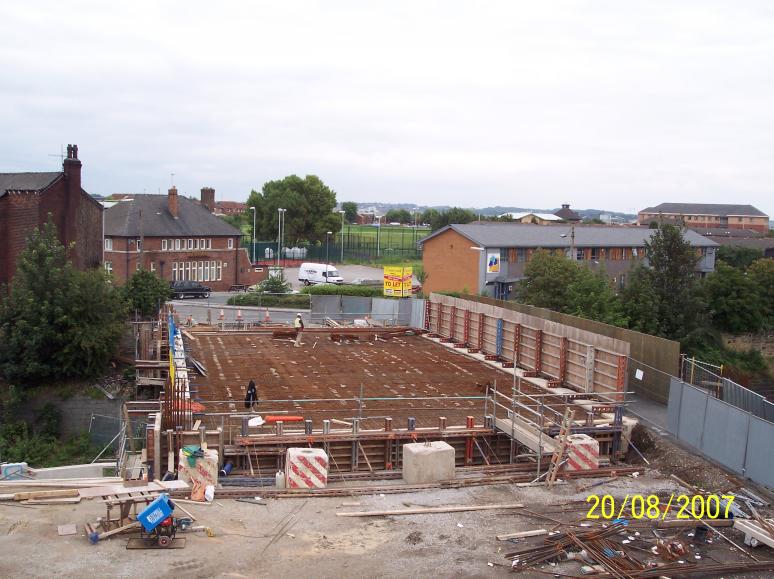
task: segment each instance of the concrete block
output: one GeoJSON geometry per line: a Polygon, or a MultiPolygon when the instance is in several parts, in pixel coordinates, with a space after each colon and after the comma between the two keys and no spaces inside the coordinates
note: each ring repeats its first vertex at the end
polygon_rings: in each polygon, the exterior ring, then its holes
{"type": "Polygon", "coordinates": [[[288,448],[286,454],[286,469],[285,480],[287,488],[325,488],[327,484],[327,479],[329,462],[327,454],[323,449],[315,448],[288,448]]]}
{"type": "Polygon", "coordinates": [[[585,434],[574,434],[568,436],[569,445],[567,452],[567,462],[564,468],[569,471],[580,470],[591,470],[599,468],[599,442],[595,439],[585,434]]]}
{"type": "Polygon", "coordinates": [[[411,443],[403,445],[403,480],[410,484],[417,484],[448,480],[455,478],[455,452],[453,447],[441,440],[427,443],[411,443]]]}

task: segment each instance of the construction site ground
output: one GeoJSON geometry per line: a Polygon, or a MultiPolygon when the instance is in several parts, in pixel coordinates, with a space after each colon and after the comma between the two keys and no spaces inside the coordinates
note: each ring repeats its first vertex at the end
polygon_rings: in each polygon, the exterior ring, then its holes
{"type": "MultiPolygon", "coordinates": [[[[98,500],[84,501],[77,505],[29,506],[5,504],[0,509],[0,576],[7,577],[108,577],[332,577],[504,577],[510,574],[510,563],[503,554],[542,542],[541,536],[521,540],[517,543],[497,540],[495,535],[551,527],[555,524],[534,514],[578,525],[584,522],[588,506],[585,500],[590,493],[611,494],[620,500],[626,495],[680,492],[675,481],[652,470],[640,476],[615,479],[589,491],[583,488],[595,481],[585,478],[552,488],[505,485],[368,496],[266,500],[266,506],[215,498],[211,506],[183,505],[204,525],[214,529],[214,538],[203,533],[185,534],[186,548],[170,550],[127,550],[128,535],[119,535],[91,545],[84,534],[83,523],[104,514],[104,507],[98,500]],[[336,512],[522,502],[529,513],[521,509],[357,518],[337,517],[336,512]],[[78,535],[57,536],[57,525],[77,523],[78,535]]],[[[696,545],[702,559],[724,562],[751,560],[714,534],[711,544],[696,545]]],[[[514,576],[543,577],[556,573],[579,575],[578,562],[564,562],[557,565],[543,564],[538,571],[526,571],[514,576]]],[[[630,547],[649,550],[655,539],[648,525],[630,532],[639,534],[630,547]]],[[[774,559],[774,551],[764,546],[751,551],[761,560],[774,559]]],[[[723,534],[741,545],[741,533],[724,527],[723,534]]],[[[735,575],[754,578],[770,577],[770,571],[735,575]]],[[[689,529],[681,535],[690,544],[689,529]]]]}

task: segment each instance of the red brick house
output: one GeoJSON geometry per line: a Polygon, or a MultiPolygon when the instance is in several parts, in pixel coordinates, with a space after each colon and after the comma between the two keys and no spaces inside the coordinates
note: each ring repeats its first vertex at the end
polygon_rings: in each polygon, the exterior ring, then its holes
{"type": "Polygon", "coordinates": [[[35,227],[40,227],[46,223],[50,214],[57,228],[60,241],[66,246],[73,244],[69,256],[76,268],[83,270],[98,266],[102,258],[102,205],[81,188],[81,163],[78,157],[78,145],[67,145],[67,156],[63,161],[63,171],[54,172],[0,173],[0,283],[8,283],[13,278],[19,253],[24,249],[28,236],[35,227]]]}
{"type": "Polygon", "coordinates": [[[165,195],[139,194],[120,201],[105,211],[105,269],[111,272],[116,283],[123,284],[133,273],[141,268],[156,272],[161,278],[169,281],[186,280],[198,281],[217,291],[224,291],[236,284],[252,285],[264,279],[268,273],[251,265],[247,249],[240,245],[242,232],[211,213],[204,204],[178,195],[175,186],[165,195]]]}
{"type": "Polygon", "coordinates": [[[769,229],[769,216],[751,205],[733,204],[670,203],[663,203],[654,207],[645,208],[638,213],[638,225],[648,225],[653,222],[662,223],[675,223],[691,228],[747,229],[766,234],[769,229]]]}
{"type": "Polygon", "coordinates": [[[247,203],[231,201],[215,201],[215,190],[210,187],[205,187],[201,189],[201,195],[200,204],[208,208],[213,213],[217,215],[235,215],[247,212],[247,203]]]}

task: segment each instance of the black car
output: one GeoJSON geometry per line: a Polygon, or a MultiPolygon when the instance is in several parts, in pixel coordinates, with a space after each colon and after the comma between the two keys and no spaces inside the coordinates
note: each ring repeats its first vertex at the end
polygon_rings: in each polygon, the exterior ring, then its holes
{"type": "Polygon", "coordinates": [[[192,297],[199,297],[208,298],[211,292],[211,288],[194,281],[175,281],[170,284],[174,299],[180,299],[191,296],[192,297]]]}

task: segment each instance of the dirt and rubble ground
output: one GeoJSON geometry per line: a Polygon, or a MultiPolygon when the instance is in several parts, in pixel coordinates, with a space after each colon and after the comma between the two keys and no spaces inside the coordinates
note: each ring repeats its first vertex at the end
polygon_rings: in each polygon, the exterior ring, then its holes
{"type": "MultiPolygon", "coordinates": [[[[611,494],[620,502],[626,495],[685,492],[672,479],[652,469],[635,478],[628,476],[591,489],[584,488],[596,479],[579,479],[552,488],[502,485],[369,496],[282,499],[265,499],[266,506],[216,498],[212,506],[182,505],[199,519],[196,523],[213,528],[214,538],[201,533],[186,534],[186,548],[173,550],[126,550],[128,535],[116,536],[92,546],[85,537],[83,523],[104,515],[104,507],[97,499],[74,505],[24,507],[17,504],[0,506],[0,577],[86,577],[284,577],[504,577],[510,573],[510,562],[503,554],[543,542],[540,536],[514,542],[497,541],[495,535],[542,528],[551,529],[555,523],[535,515],[577,525],[585,524],[588,494],[611,494]],[[450,505],[524,503],[525,509],[359,518],[337,517],[336,512],[450,505]],[[57,525],[78,523],[78,535],[57,536],[57,525]]],[[[751,560],[714,534],[711,543],[691,547],[691,529],[663,531],[667,536],[679,534],[691,551],[703,559],[685,556],[690,560],[727,562],[751,560]]],[[[654,557],[638,549],[648,550],[656,540],[649,527],[629,530],[631,554],[643,559],[654,557]]],[[[578,562],[564,562],[557,565],[543,564],[535,571],[524,571],[515,576],[541,577],[558,573],[572,576],[580,574],[578,562]]],[[[760,560],[774,560],[774,551],[765,546],[753,550],[760,560]]],[[[743,535],[726,527],[721,531],[739,545],[743,535]]],[[[770,571],[737,575],[752,578],[771,577],[770,571]]],[[[727,490],[725,480],[710,490],[727,490]]]]}

